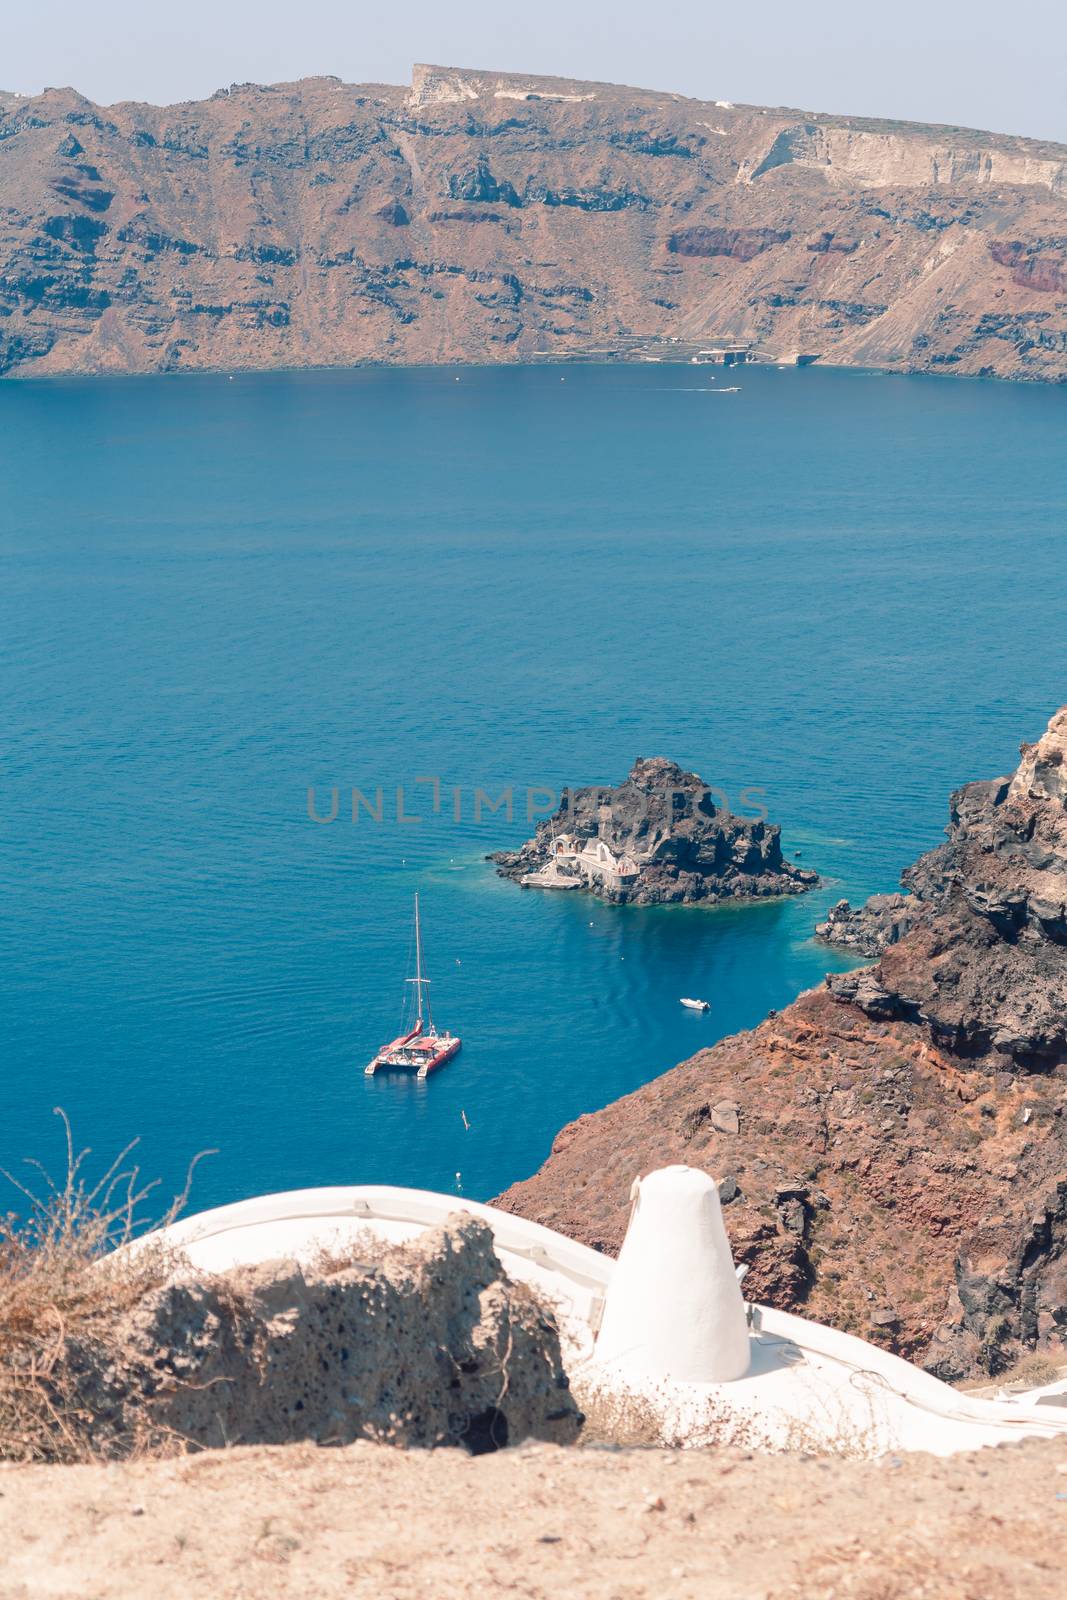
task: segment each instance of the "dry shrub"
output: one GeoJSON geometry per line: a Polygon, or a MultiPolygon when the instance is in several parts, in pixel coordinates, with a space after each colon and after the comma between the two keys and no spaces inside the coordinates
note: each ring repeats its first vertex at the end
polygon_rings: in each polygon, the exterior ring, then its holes
{"type": "Polygon", "coordinates": [[[651,1400],[637,1393],[612,1391],[598,1386],[575,1383],[574,1392],[585,1419],[578,1445],[588,1447],[647,1448],[662,1448],[672,1442],[664,1439],[664,1424],[660,1412],[651,1400]]]}
{"type": "Polygon", "coordinates": [[[108,1331],[150,1289],[162,1283],[174,1267],[174,1255],[151,1243],[115,1254],[151,1227],[169,1225],[184,1207],[198,1156],[190,1166],[184,1189],[161,1217],[146,1218],[143,1208],[158,1184],[142,1182],[140,1169],[128,1161],[138,1141],[131,1142],[94,1183],[85,1172],[89,1149],[76,1153],[68,1118],[58,1109],[66,1135],[66,1174],[58,1184],[40,1163],[30,1160],[38,1190],[3,1172],[25,1199],[23,1213],[0,1216],[0,1460],[77,1462],[95,1459],[92,1413],[80,1399],[78,1364],[71,1352],[104,1345],[108,1331]]]}
{"type": "Polygon", "coordinates": [[[1039,1388],[1063,1378],[1067,1376],[1067,1364],[1062,1360],[1042,1351],[1027,1351],[1014,1364],[1001,1371],[991,1380],[988,1374],[958,1382],[954,1386],[962,1392],[984,1396],[991,1395],[1002,1389],[1039,1388]]]}
{"type": "Polygon", "coordinates": [[[303,1265],[307,1277],[327,1278],[348,1270],[377,1266],[388,1252],[396,1248],[367,1226],[343,1241],[319,1245],[303,1265]]]}
{"type": "Polygon", "coordinates": [[[1041,1351],[1030,1351],[1023,1355],[1015,1364],[998,1375],[997,1383],[1002,1386],[1024,1383],[1033,1388],[1041,1387],[1067,1375],[1067,1367],[1041,1351]]]}

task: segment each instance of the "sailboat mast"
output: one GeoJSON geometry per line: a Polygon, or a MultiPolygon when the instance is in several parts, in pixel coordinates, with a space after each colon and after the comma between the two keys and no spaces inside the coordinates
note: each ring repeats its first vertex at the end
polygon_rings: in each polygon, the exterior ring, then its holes
{"type": "Polygon", "coordinates": [[[422,1004],[423,998],[422,991],[423,979],[422,975],[421,934],[418,891],[414,895],[415,909],[416,972],[415,984],[417,995],[417,1021],[420,1026],[423,1019],[423,1011],[422,1004]]]}
{"type": "MultiPolygon", "coordinates": [[[[423,975],[422,964],[421,929],[418,892],[414,895],[415,905],[415,937],[416,959],[416,977],[406,980],[416,988],[417,998],[417,1014],[415,1024],[416,1028],[421,1031],[423,1020],[423,988],[429,985],[430,980],[423,975]]],[[[425,1006],[426,1016],[432,1032],[432,1009],[427,995],[425,1006]]]]}
{"type": "Polygon", "coordinates": [[[425,1080],[429,1073],[450,1060],[461,1048],[461,1038],[448,1031],[437,1033],[428,994],[424,997],[424,988],[428,988],[430,980],[424,975],[419,894],[414,892],[416,973],[404,981],[415,986],[417,993],[417,1015],[410,1027],[410,1011],[405,1003],[402,1036],[380,1050],[364,1070],[366,1075],[373,1076],[379,1068],[416,1069],[419,1081],[425,1080]],[[429,1027],[424,1032],[424,1017],[429,1027]]]}

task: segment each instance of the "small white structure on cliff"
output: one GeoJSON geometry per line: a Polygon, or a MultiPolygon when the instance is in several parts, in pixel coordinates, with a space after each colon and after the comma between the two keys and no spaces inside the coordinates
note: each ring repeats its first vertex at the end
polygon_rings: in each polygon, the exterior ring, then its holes
{"type": "Polygon", "coordinates": [[[639,875],[639,863],[629,854],[616,855],[602,838],[580,839],[569,833],[561,833],[553,839],[549,860],[538,871],[524,875],[520,881],[525,886],[548,888],[601,887],[616,888],[634,882],[639,875]]]}
{"type": "Polygon", "coordinates": [[[767,1451],[829,1451],[867,1456],[918,1449],[944,1455],[1025,1438],[1067,1434],[1064,1385],[1002,1399],[981,1399],[958,1392],[905,1361],[859,1339],[790,1314],[744,1303],[724,1228],[716,1184],[706,1173],[675,1165],[635,1182],[631,1222],[618,1262],[526,1219],[448,1195],[380,1186],[314,1189],[262,1197],[191,1217],[168,1228],[165,1238],[200,1271],[212,1272],[280,1257],[312,1258],[321,1251],[342,1252],[368,1230],[390,1242],[404,1241],[460,1210],[482,1217],[492,1228],[496,1250],[508,1274],[544,1296],[557,1309],[566,1364],[580,1403],[594,1396],[625,1405],[633,1400],[658,1421],[664,1440],[689,1445],[733,1443],[767,1451]]]}

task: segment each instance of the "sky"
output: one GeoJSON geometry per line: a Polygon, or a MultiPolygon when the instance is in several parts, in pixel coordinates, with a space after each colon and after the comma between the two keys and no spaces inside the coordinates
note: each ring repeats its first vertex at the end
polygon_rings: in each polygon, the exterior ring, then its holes
{"type": "Polygon", "coordinates": [[[522,7],[495,0],[409,0],[399,6],[359,5],[345,0],[189,0],[165,6],[138,0],[40,0],[17,8],[8,0],[0,34],[0,89],[36,94],[47,85],[71,85],[102,104],[133,98],[161,103],[202,98],[235,81],[276,82],[314,74],[334,74],[349,82],[407,83],[413,61],[604,80],[713,99],[971,126],[1067,142],[1067,2],[1038,0],[1010,6],[999,0],[901,0],[876,7],[840,0],[807,6],[788,0],[725,5],[719,0],[670,0],[652,7],[647,0],[544,0],[522,7]]]}

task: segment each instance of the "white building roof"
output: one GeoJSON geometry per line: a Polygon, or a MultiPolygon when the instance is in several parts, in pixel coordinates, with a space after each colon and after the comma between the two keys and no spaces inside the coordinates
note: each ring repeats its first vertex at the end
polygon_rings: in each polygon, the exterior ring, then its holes
{"type": "Polygon", "coordinates": [[[704,1174],[676,1166],[643,1180],[619,1262],[535,1223],[456,1196],[388,1186],[332,1187],[269,1195],[191,1216],[171,1226],[164,1236],[200,1271],[215,1272],[281,1257],[309,1260],[324,1249],[339,1250],[368,1230],[388,1242],[403,1242],[459,1210],[486,1220],[505,1271],[545,1296],[557,1309],[567,1369],[575,1385],[621,1398],[634,1395],[661,1417],[665,1437],[688,1443],[735,1442],[766,1450],[838,1451],[866,1455],[914,1449],[946,1454],[1021,1439],[1067,1433],[1067,1413],[1047,1391],[987,1400],[963,1394],[888,1352],[850,1335],[772,1308],[742,1305],[713,1182],[704,1174]]]}

